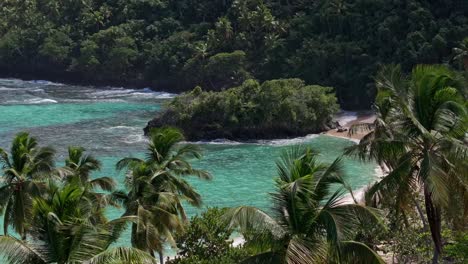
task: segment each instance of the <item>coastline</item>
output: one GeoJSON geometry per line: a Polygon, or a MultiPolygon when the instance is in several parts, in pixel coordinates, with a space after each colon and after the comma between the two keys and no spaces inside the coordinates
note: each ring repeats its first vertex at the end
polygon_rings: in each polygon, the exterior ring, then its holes
{"type": "MultiPolygon", "coordinates": [[[[362,123],[372,123],[375,121],[376,117],[374,113],[370,111],[355,112],[355,116],[348,116],[344,118],[337,117],[337,121],[341,127],[347,131],[342,132],[338,132],[337,129],[332,129],[325,132],[322,134],[329,136],[346,139],[350,140],[358,144],[363,137],[368,133],[360,131],[351,135],[348,132],[350,127],[355,124],[362,123]]],[[[352,195],[348,193],[342,200],[342,204],[347,204],[354,203],[354,200],[359,203],[363,203],[364,201],[365,190],[369,187],[365,186],[353,191],[352,195]]],[[[377,180],[382,177],[383,177],[385,173],[381,166],[377,165],[375,169],[374,179],[377,180]]]]}
{"type": "MultiPolygon", "coordinates": [[[[362,123],[373,123],[376,117],[374,113],[370,112],[357,112],[356,117],[346,121],[342,123],[338,120],[336,121],[344,128],[348,130],[353,124],[362,123]]],[[[356,190],[352,190],[352,194],[347,194],[342,198],[341,203],[344,204],[351,204],[355,202],[355,201],[360,204],[364,204],[364,198],[365,192],[369,185],[360,188],[356,190]]],[[[351,135],[349,135],[347,131],[345,132],[337,132],[337,129],[332,129],[322,133],[324,135],[346,139],[358,143],[366,134],[365,132],[361,132],[351,135]]],[[[246,242],[242,235],[238,235],[231,238],[232,246],[237,247],[242,246],[246,242]]],[[[381,166],[377,165],[375,169],[374,179],[377,180],[382,177],[383,177],[385,173],[381,166]]]]}
{"type": "Polygon", "coordinates": [[[356,112],[356,115],[354,119],[349,119],[349,118],[342,121],[338,120],[338,122],[341,126],[343,128],[347,130],[343,132],[338,132],[337,129],[332,129],[322,133],[327,135],[341,138],[345,138],[353,141],[357,143],[368,133],[362,131],[355,133],[351,135],[347,132],[352,125],[360,123],[372,123],[375,121],[376,117],[374,113],[369,111],[364,111],[362,112],[356,112]]]}

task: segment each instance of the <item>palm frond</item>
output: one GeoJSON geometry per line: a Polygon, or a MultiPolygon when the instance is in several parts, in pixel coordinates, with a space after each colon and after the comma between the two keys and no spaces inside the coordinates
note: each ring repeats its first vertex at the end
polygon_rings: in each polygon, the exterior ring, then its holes
{"type": "Polygon", "coordinates": [[[93,188],[98,187],[102,189],[102,190],[110,192],[114,190],[116,186],[116,183],[114,179],[110,177],[101,177],[89,181],[90,184],[93,188]]]}
{"type": "Polygon", "coordinates": [[[27,244],[27,242],[19,240],[15,238],[7,236],[0,236],[0,246],[1,250],[0,259],[2,258],[9,264],[37,263],[38,264],[47,263],[43,256],[41,254],[41,248],[32,246],[27,244]]]}
{"type": "Polygon", "coordinates": [[[125,263],[132,264],[155,264],[158,262],[147,253],[138,249],[121,247],[115,247],[117,248],[112,248],[105,251],[99,254],[84,262],[86,264],[121,264],[125,263]]]}
{"type": "Polygon", "coordinates": [[[229,223],[229,228],[239,228],[240,232],[245,232],[254,231],[260,234],[263,233],[267,233],[272,235],[275,237],[280,238],[285,235],[285,232],[281,226],[272,218],[266,213],[259,209],[254,207],[244,206],[239,206],[241,207],[231,208],[226,211],[223,217],[223,219],[229,223]]]}
{"type": "Polygon", "coordinates": [[[385,264],[385,262],[376,252],[371,249],[366,245],[362,243],[354,241],[342,241],[340,247],[340,257],[341,263],[369,264],[385,264]]]}

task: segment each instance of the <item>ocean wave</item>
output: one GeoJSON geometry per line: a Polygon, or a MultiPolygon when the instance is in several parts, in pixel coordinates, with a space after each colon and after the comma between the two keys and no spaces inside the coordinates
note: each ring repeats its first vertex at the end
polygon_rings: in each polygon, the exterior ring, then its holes
{"type": "Polygon", "coordinates": [[[125,100],[123,99],[110,98],[104,99],[99,99],[95,98],[97,99],[67,99],[63,100],[63,102],[68,103],[90,103],[107,102],[125,102],[125,100]]]}
{"type": "Polygon", "coordinates": [[[56,100],[43,98],[32,98],[34,99],[29,99],[24,101],[24,103],[29,104],[52,104],[59,103],[56,100]]]}
{"type": "Polygon", "coordinates": [[[358,116],[357,112],[349,111],[340,111],[334,118],[334,120],[338,122],[341,126],[346,126],[346,124],[357,119],[358,117],[358,116]]]}
{"type": "Polygon", "coordinates": [[[178,94],[174,94],[165,92],[160,92],[150,91],[148,92],[135,92],[131,94],[131,96],[144,97],[149,97],[159,99],[169,99],[173,98],[178,94]]]}
{"type": "Polygon", "coordinates": [[[129,144],[134,144],[143,142],[147,142],[149,140],[142,134],[144,133],[139,133],[141,134],[136,134],[130,135],[124,138],[123,142],[129,144]]]}
{"type": "Polygon", "coordinates": [[[41,104],[53,104],[58,103],[56,100],[43,98],[33,98],[31,99],[27,99],[23,101],[13,100],[7,101],[3,104],[11,105],[12,104],[24,104],[28,105],[41,104]]]}
{"type": "Polygon", "coordinates": [[[0,91],[18,91],[35,92],[44,92],[44,89],[39,88],[35,87],[26,87],[16,88],[10,87],[0,86],[0,91]]]}
{"type": "Polygon", "coordinates": [[[247,144],[249,143],[234,141],[226,139],[215,139],[213,140],[204,140],[192,142],[182,142],[184,143],[197,144],[201,144],[218,145],[236,145],[247,144]]]}
{"type": "Polygon", "coordinates": [[[60,83],[53,82],[45,80],[34,80],[30,81],[27,81],[27,82],[35,84],[50,86],[64,86],[64,84],[60,83]]]}
{"type": "Polygon", "coordinates": [[[0,89],[0,91],[13,91],[18,90],[20,89],[5,87],[1,86],[0,89]]]}
{"type": "Polygon", "coordinates": [[[40,88],[35,88],[37,89],[31,89],[28,91],[35,92],[44,92],[44,89],[40,88]]]}
{"type": "Polygon", "coordinates": [[[128,132],[139,132],[134,134],[137,134],[139,134],[138,135],[143,133],[143,129],[142,128],[138,126],[138,127],[131,126],[119,125],[120,126],[116,126],[101,128],[105,131],[109,132],[113,132],[117,130],[122,130],[128,132]]]}
{"type": "Polygon", "coordinates": [[[319,136],[321,134],[311,134],[304,137],[300,137],[288,139],[284,139],[262,140],[255,140],[242,142],[225,139],[206,140],[191,142],[188,143],[197,144],[221,145],[237,145],[246,144],[257,145],[278,146],[282,146],[295,145],[308,142],[313,139],[319,136]]]}
{"type": "Polygon", "coordinates": [[[134,92],[136,90],[130,89],[111,89],[109,90],[101,90],[93,92],[89,95],[93,98],[100,98],[119,97],[126,96],[134,92]]]}
{"type": "Polygon", "coordinates": [[[274,146],[282,146],[295,145],[309,142],[311,140],[321,135],[319,134],[310,134],[304,137],[300,137],[288,139],[283,139],[265,140],[261,140],[254,142],[256,144],[274,146]]]}
{"type": "Polygon", "coordinates": [[[114,89],[99,90],[91,93],[90,92],[89,97],[97,99],[106,98],[125,97],[129,96],[136,97],[149,97],[159,99],[169,99],[174,97],[177,95],[171,93],[154,91],[149,88],[139,89],[112,88],[114,89]]]}

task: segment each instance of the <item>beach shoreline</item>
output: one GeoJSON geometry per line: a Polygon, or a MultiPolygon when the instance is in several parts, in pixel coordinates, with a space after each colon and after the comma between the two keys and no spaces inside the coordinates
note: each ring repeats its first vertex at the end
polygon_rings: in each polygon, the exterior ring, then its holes
{"type": "Polygon", "coordinates": [[[340,119],[338,116],[337,121],[343,130],[344,129],[347,131],[339,132],[338,133],[338,129],[331,129],[323,133],[323,134],[336,137],[349,139],[357,143],[368,133],[361,131],[349,135],[349,129],[352,125],[361,123],[365,123],[370,124],[374,122],[376,118],[375,114],[370,111],[363,111],[361,112],[355,112],[353,116],[340,119]]]}

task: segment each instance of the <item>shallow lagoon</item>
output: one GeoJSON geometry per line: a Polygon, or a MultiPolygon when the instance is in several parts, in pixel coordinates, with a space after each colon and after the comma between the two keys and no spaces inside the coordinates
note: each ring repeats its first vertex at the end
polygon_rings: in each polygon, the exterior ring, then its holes
{"type": "MultiPolygon", "coordinates": [[[[41,144],[57,147],[59,161],[63,159],[68,145],[81,145],[103,162],[103,170],[96,175],[114,176],[122,189],[124,174],[115,172],[114,165],[119,159],[126,156],[140,156],[145,147],[145,140],[142,129],[155,113],[160,110],[165,101],[173,95],[167,93],[111,87],[87,87],[66,85],[41,81],[22,81],[14,79],[0,79],[0,147],[7,148],[14,134],[20,131],[27,131],[39,138],[41,144]]],[[[321,135],[312,135],[304,138],[266,141],[246,144],[225,141],[199,142],[204,150],[204,158],[200,161],[195,161],[195,166],[210,171],[215,178],[211,181],[190,180],[202,195],[204,202],[203,208],[216,206],[223,207],[242,205],[253,205],[267,210],[270,203],[268,193],[272,190],[275,173],[275,161],[283,150],[294,144],[307,144],[319,151],[324,161],[331,162],[340,155],[344,147],[355,144],[348,140],[321,135]]],[[[344,165],[348,181],[354,189],[362,188],[374,179],[376,165],[345,158],[344,165]]],[[[122,213],[114,208],[108,212],[110,218],[117,217],[122,213]]],[[[119,243],[129,244],[129,236],[124,234],[119,243]]],[[[187,207],[189,215],[196,214],[199,209],[187,207]]]]}

